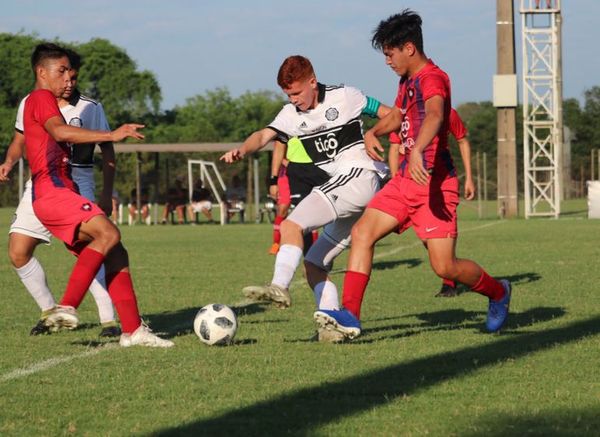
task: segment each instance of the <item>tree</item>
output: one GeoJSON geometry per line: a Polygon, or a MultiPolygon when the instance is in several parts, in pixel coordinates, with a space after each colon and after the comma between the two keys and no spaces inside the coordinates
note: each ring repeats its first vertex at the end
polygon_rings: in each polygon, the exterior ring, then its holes
{"type": "Polygon", "coordinates": [[[154,74],[146,70],[138,71],[136,63],[127,54],[123,49],[116,46],[107,40],[98,38],[74,47],[81,55],[83,59],[83,63],[79,77],[79,87],[82,92],[92,98],[102,102],[108,119],[112,126],[116,126],[126,122],[136,121],[150,113],[157,113],[161,100],[161,90],[154,74]]]}

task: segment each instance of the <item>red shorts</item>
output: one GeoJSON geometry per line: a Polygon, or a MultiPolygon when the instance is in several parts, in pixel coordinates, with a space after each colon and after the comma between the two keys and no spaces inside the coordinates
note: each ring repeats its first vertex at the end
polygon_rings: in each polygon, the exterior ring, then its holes
{"type": "Polygon", "coordinates": [[[286,167],[282,165],[280,168],[280,170],[277,181],[278,189],[278,197],[277,201],[278,205],[291,205],[291,197],[289,181],[287,174],[286,167]]]}
{"type": "Polygon", "coordinates": [[[394,217],[399,223],[398,234],[412,226],[417,236],[423,240],[434,238],[457,238],[457,223],[456,210],[459,203],[459,185],[457,177],[448,177],[444,179],[432,178],[429,184],[424,186],[418,184],[411,179],[397,175],[382,188],[371,201],[367,207],[379,210],[394,217]]]}
{"type": "Polygon", "coordinates": [[[71,190],[66,188],[57,188],[35,199],[33,203],[33,208],[35,213],[38,218],[51,234],[65,243],[69,246],[73,246],[77,242],[78,230],[81,223],[89,221],[93,217],[99,215],[104,215],[104,212],[94,203],[71,190]]]}

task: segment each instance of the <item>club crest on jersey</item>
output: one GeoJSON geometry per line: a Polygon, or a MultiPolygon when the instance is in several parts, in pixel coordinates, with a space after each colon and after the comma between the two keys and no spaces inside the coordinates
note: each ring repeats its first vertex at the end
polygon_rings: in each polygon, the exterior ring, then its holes
{"type": "Polygon", "coordinates": [[[328,108],[325,114],[326,118],[328,121],[332,121],[336,120],[339,116],[339,113],[337,109],[335,108],[328,108]]]}
{"type": "Polygon", "coordinates": [[[69,124],[70,126],[79,127],[81,128],[83,126],[82,121],[79,117],[74,117],[69,120],[69,124]]]}
{"type": "Polygon", "coordinates": [[[84,203],[81,207],[82,210],[85,211],[91,211],[92,209],[92,207],[90,203],[84,203]]]}

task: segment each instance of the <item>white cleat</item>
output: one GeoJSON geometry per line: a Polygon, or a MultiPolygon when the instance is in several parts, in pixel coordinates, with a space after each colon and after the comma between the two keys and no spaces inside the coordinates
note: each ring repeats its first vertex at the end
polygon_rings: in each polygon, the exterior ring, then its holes
{"type": "Polygon", "coordinates": [[[281,308],[286,308],[291,306],[291,297],[288,290],[272,283],[271,285],[259,286],[250,286],[243,288],[242,292],[246,298],[256,301],[269,301],[274,303],[281,308]]]}
{"type": "Polygon", "coordinates": [[[143,323],[131,334],[122,333],[120,339],[119,344],[123,347],[138,346],[155,347],[168,348],[174,346],[173,342],[169,340],[163,339],[154,334],[148,326],[143,323]]]}
{"type": "Polygon", "coordinates": [[[71,306],[56,305],[49,313],[44,322],[45,325],[50,328],[50,331],[56,331],[61,328],[65,328],[71,330],[75,329],[78,326],[79,322],[76,309],[71,306]]]}

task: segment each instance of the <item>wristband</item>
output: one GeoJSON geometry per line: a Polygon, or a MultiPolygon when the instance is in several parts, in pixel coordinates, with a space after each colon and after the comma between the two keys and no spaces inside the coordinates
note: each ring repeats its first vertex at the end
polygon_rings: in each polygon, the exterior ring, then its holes
{"type": "Polygon", "coordinates": [[[271,186],[273,185],[277,185],[278,177],[279,176],[270,176],[269,181],[269,185],[271,186]]]}

